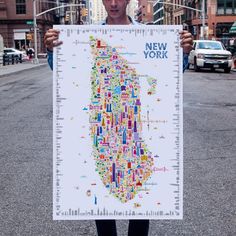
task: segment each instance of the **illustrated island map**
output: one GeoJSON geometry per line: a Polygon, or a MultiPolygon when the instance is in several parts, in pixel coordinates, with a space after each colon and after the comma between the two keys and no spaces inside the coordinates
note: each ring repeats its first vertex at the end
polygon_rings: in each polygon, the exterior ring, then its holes
{"type": "MultiPolygon", "coordinates": [[[[91,87],[90,120],[90,133],[93,145],[93,154],[96,164],[96,169],[104,185],[109,192],[121,202],[124,203],[134,198],[145,183],[151,176],[154,163],[153,157],[142,136],[141,108],[140,91],[140,84],[139,77],[135,69],[128,65],[128,61],[119,54],[116,48],[110,46],[104,41],[90,36],[90,43],[93,59],[93,63],[91,75],[91,87]]],[[[150,86],[147,95],[153,95],[156,90],[157,80],[147,76],[147,81],[150,86]]]]}

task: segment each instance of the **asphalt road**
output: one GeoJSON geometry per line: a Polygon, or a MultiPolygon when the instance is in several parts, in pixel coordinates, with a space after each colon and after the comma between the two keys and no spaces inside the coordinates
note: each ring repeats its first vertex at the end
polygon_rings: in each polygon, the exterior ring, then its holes
{"type": "MultiPolygon", "coordinates": [[[[66,236],[85,235],[92,236],[96,234],[94,221],[52,221],[52,74],[47,67],[45,67],[0,78],[0,197],[0,236],[16,235],[25,236],[31,235],[40,236],[57,235],[66,236]]],[[[227,74],[214,72],[197,73],[192,71],[187,71],[184,76],[184,220],[160,221],[151,221],[150,230],[150,235],[154,236],[193,235],[232,236],[236,235],[236,108],[236,73],[227,74]]],[[[127,221],[118,221],[117,224],[119,236],[127,234],[127,221]]]]}

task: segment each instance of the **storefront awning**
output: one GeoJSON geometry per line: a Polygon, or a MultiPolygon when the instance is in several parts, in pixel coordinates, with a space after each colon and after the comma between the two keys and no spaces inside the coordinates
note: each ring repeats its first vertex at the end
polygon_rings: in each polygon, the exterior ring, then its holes
{"type": "Polygon", "coordinates": [[[233,25],[231,27],[229,31],[229,34],[235,34],[236,36],[236,20],[233,25]]]}

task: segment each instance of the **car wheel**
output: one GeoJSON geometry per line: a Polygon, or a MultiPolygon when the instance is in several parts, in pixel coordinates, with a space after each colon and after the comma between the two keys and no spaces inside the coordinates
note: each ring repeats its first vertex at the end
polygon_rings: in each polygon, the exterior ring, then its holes
{"type": "Polygon", "coordinates": [[[201,71],[200,70],[200,69],[197,65],[196,58],[194,60],[194,68],[195,72],[201,71]]]}
{"type": "Polygon", "coordinates": [[[224,71],[226,73],[230,73],[231,69],[232,68],[225,68],[224,71]]]}

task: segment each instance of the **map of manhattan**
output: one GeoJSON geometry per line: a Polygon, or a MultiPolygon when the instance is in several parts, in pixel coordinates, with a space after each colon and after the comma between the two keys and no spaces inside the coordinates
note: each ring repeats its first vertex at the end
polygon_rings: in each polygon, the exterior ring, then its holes
{"type": "MultiPolygon", "coordinates": [[[[151,151],[148,148],[142,136],[141,108],[140,91],[140,84],[139,77],[135,69],[130,66],[127,60],[120,55],[116,48],[108,45],[102,40],[91,37],[90,42],[93,58],[93,64],[91,76],[91,88],[90,121],[90,131],[93,144],[93,153],[96,163],[96,169],[104,185],[111,194],[124,203],[134,198],[148,179],[151,177],[154,163],[151,151]]],[[[148,93],[150,95],[155,92],[156,80],[148,77],[148,82],[151,87],[148,93]]]]}

